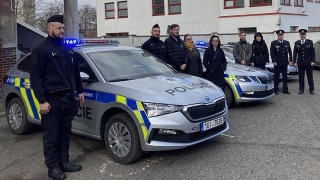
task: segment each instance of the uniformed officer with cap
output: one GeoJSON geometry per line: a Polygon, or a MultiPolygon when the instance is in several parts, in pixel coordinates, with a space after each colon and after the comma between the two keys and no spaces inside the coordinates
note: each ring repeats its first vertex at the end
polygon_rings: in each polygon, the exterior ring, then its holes
{"type": "Polygon", "coordinates": [[[299,91],[298,95],[304,93],[304,81],[305,73],[307,76],[310,94],[315,94],[314,91],[314,87],[313,76],[312,67],[315,63],[315,50],[313,46],[313,41],[309,39],[306,39],[306,35],[307,31],[306,29],[301,29],[299,30],[300,36],[300,40],[296,41],[294,47],[294,54],[293,52],[294,64],[296,66],[298,66],[299,80],[299,91]]]}
{"type": "Polygon", "coordinates": [[[289,41],[284,40],[284,30],[277,30],[276,32],[278,39],[272,42],[270,48],[270,52],[273,64],[274,64],[274,91],[277,96],[279,89],[278,89],[280,73],[281,75],[282,73],[283,85],[283,93],[287,94],[291,94],[288,90],[287,79],[287,68],[288,64],[292,65],[292,52],[289,41]]]}
{"type": "Polygon", "coordinates": [[[167,53],[165,43],[161,40],[160,39],[160,26],[157,24],[156,24],[152,27],[151,32],[151,37],[143,44],[141,48],[146,51],[154,55],[165,62],[167,62],[167,53]]]}
{"type": "Polygon", "coordinates": [[[41,124],[44,131],[43,144],[45,163],[48,169],[48,176],[54,179],[65,179],[66,177],[65,172],[75,172],[81,170],[81,166],[70,163],[69,158],[69,145],[71,133],[72,121],[76,113],[78,107],[78,103],[75,99],[76,95],[81,103],[84,101],[83,88],[77,63],[74,58],[74,54],[71,48],[65,47],[63,43],[64,32],[63,15],[54,15],[47,20],[48,36],[45,40],[32,51],[31,59],[30,72],[31,85],[35,95],[40,105],[41,120],[41,124]]]}

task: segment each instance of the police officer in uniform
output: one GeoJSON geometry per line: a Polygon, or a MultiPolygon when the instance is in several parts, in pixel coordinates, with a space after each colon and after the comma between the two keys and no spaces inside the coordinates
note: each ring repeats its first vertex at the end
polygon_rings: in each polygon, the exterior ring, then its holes
{"type": "Polygon", "coordinates": [[[292,51],[289,42],[283,39],[284,37],[284,31],[282,30],[277,30],[276,32],[278,39],[274,41],[271,43],[270,52],[273,64],[274,64],[274,91],[277,96],[278,94],[279,89],[278,89],[280,73],[282,74],[283,86],[283,93],[287,94],[291,94],[288,90],[287,79],[287,68],[288,64],[292,65],[292,51]]]}
{"type": "Polygon", "coordinates": [[[167,62],[167,53],[165,43],[161,40],[160,39],[160,28],[158,24],[156,24],[152,27],[151,32],[151,37],[143,44],[141,48],[146,51],[154,55],[165,62],[167,62]]]}
{"type": "Polygon", "coordinates": [[[293,57],[294,59],[294,66],[298,66],[299,80],[299,91],[298,95],[304,93],[304,81],[305,73],[307,76],[310,94],[315,94],[314,91],[314,87],[313,76],[312,67],[315,63],[315,50],[313,46],[313,41],[308,39],[306,39],[306,34],[307,30],[305,29],[301,29],[299,30],[301,39],[295,42],[294,49],[293,57]]]}
{"type": "Polygon", "coordinates": [[[81,170],[81,166],[70,163],[69,158],[69,143],[70,141],[72,121],[76,113],[79,101],[76,101],[75,96],[79,97],[81,104],[84,100],[83,89],[78,66],[74,58],[74,54],[71,48],[68,48],[63,45],[64,30],[63,17],[62,15],[54,15],[47,20],[48,26],[48,37],[32,51],[30,73],[31,85],[35,95],[40,104],[41,122],[44,133],[43,141],[45,162],[48,169],[48,176],[54,179],[65,179],[66,177],[65,172],[75,172],[81,170]]]}

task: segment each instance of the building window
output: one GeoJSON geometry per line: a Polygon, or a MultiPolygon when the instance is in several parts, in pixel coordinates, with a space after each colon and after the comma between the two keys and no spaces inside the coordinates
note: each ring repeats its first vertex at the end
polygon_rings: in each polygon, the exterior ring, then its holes
{"type": "Polygon", "coordinates": [[[105,18],[108,19],[114,19],[115,17],[114,7],[114,3],[113,2],[111,3],[105,3],[105,18]]]}
{"type": "Polygon", "coordinates": [[[281,5],[286,5],[290,6],[291,5],[290,0],[282,0],[280,1],[281,5]]]}
{"type": "Polygon", "coordinates": [[[308,27],[308,31],[311,32],[320,32],[320,27],[308,27]]]}
{"type": "Polygon", "coordinates": [[[255,27],[249,27],[245,28],[239,28],[239,32],[243,32],[242,31],[248,34],[248,33],[252,33],[252,34],[257,32],[257,28],[255,27]]]}
{"type": "Polygon", "coordinates": [[[320,0],[315,0],[316,3],[320,3],[320,0]]]}
{"type": "Polygon", "coordinates": [[[168,0],[169,15],[170,14],[181,14],[181,0],[168,0]]]}
{"type": "Polygon", "coordinates": [[[302,7],[303,5],[303,0],[294,0],[294,6],[302,7]]]}
{"type": "Polygon", "coordinates": [[[106,33],[106,37],[128,37],[129,35],[129,33],[127,32],[120,32],[118,33],[106,33]]]}
{"type": "Polygon", "coordinates": [[[166,14],[165,13],[164,6],[164,0],[152,0],[152,6],[153,12],[153,16],[162,15],[166,14]]]}
{"type": "Polygon", "coordinates": [[[313,0],[307,0],[307,2],[313,2],[313,0]]]}
{"type": "Polygon", "coordinates": [[[297,32],[299,27],[297,26],[290,26],[290,32],[297,32]]]}
{"type": "Polygon", "coordinates": [[[127,1],[119,1],[118,4],[118,18],[127,18],[128,16],[128,14],[127,1]]]}
{"type": "Polygon", "coordinates": [[[224,7],[227,8],[239,8],[244,7],[244,0],[224,0],[224,7]]]}
{"type": "Polygon", "coordinates": [[[272,5],[272,0],[250,0],[250,6],[263,6],[272,5]]]}

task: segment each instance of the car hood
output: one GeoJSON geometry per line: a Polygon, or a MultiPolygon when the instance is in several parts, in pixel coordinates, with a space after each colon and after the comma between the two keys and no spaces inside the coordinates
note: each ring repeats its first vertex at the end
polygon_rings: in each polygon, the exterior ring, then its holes
{"type": "Polygon", "coordinates": [[[255,67],[243,65],[238,64],[234,64],[228,63],[227,67],[227,71],[226,69],[225,74],[239,75],[242,76],[262,76],[271,75],[271,73],[261,69],[255,67]]]}
{"type": "Polygon", "coordinates": [[[184,105],[188,105],[202,103],[210,103],[219,98],[224,97],[223,91],[212,83],[204,79],[189,75],[185,74],[178,73],[173,75],[161,75],[126,81],[108,83],[109,89],[115,90],[118,94],[144,102],[161,103],[165,104],[184,105]]]}

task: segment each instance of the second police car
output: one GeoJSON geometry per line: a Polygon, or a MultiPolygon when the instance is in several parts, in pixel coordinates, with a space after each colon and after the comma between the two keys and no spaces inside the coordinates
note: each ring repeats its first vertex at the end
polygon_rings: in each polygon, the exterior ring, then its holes
{"type": "MultiPolygon", "coordinates": [[[[223,91],[207,80],[184,74],[177,73],[167,65],[141,49],[114,45],[81,45],[73,48],[78,62],[84,87],[85,102],[79,108],[77,115],[74,120],[72,129],[74,133],[105,141],[107,151],[116,162],[127,164],[139,160],[144,151],[154,151],[178,149],[196,144],[212,138],[221,134],[229,129],[228,120],[228,109],[223,91]]],[[[5,76],[5,84],[3,88],[2,99],[6,111],[8,124],[13,133],[18,134],[26,133],[33,124],[41,124],[41,116],[39,112],[39,104],[34,95],[29,79],[30,53],[20,60],[5,76]]],[[[111,43],[105,39],[104,43],[111,43]]]]}
{"type": "MultiPolygon", "coordinates": [[[[247,102],[253,101],[262,100],[272,97],[274,93],[273,73],[250,66],[241,65],[232,63],[234,60],[233,55],[228,52],[227,48],[221,48],[224,50],[228,64],[225,73],[225,78],[226,86],[224,90],[227,101],[229,107],[236,103],[247,102]]],[[[199,52],[200,50],[201,59],[203,59],[203,55],[208,44],[204,41],[197,41],[197,45],[199,52]]]]}

